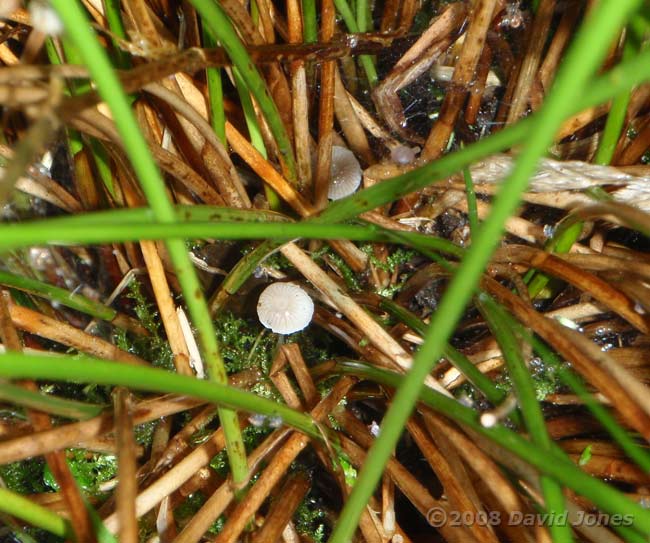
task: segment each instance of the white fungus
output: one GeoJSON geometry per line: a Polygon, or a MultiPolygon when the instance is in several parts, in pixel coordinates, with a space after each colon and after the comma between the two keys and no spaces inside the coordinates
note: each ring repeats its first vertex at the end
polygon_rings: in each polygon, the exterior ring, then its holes
{"type": "Polygon", "coordinates": [[[248,419],[251,425],[255,427],[262,427],[265,423],[266,419],[265,415],[257,413],[256,413],[249,415],[248,419]]]}
{"type": "Polygon", "coordinates": [[[32,0],[29,5],[30,20],[33,28],[41,32],[46,35],[55,36],[61,35],[64,31],[64,27],[62,22],[55,10],[50,6],[49,2],[41,0],[32,0]]]}
{"type": "Polygon", "coordinates": [[[420,147],[409,147],[405,145],[400,145],[395,147],[391,151],[391,159],[396,163],[402,165],[406,165],[412,163],[415,159],[417,155],[420,151],[420,147]]]}
{"type": "Polygon", "coordinates": [[[312,320],[314,305],[308,294],[298,285],[291,283],[278,282],[270,285],[263,291],[258,300],[257,311],[260,322],[266,327],[279,334],[290,334],[304,329],[312,320]]]}
{"type": "Polygon", "coordinates": [[[361,184],[362,172],[360,165],[354,154],[349,149],[339,146],[332,146],[331,175],[331,179],[327,197],[332,200],[339,200],[354,193],[361,184]]]}

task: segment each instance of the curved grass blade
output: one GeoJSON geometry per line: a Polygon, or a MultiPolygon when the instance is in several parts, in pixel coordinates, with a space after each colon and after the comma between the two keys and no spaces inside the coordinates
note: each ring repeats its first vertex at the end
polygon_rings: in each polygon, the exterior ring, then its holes
{"type": "Polygon", "coordinates": [[[230,409],[241,409],[251,413],[257,413],[271,417],[280,417],[284,423],[320,441],[324,438],[322,430],[309,415],[297,411],[282,404],[230,386],[173,373],[160,369],[116,363],[85,356],[66,357],[57,357],[54,362],[51,356],[8,352],[0,355],[0,376],[8,378],[28,378],[92,383],[106,385],[123,386],[136,390],[187,395],[202,399],[230,409]]]}
{"type": "MultiPolygon", "coordinates": [[[[70,40],[75,46],[96,84],[100,95],[108,105],[128,156],[156,219],[164,223],[175,222],[177,213],[168,198],[164,182],[150,154],[145,140],[131,111],[129,101],[120,84],[104,51],[98,42],[79,3],[75,0],[52,0],[52,4],[60,16],[70,40]]],[[[182,290],[186,304],[198,333],[198,337],[205,363],[209,370],[210,379],[227,384],[227,376],[216,339],[216,334],[197,275],[187,253],[184,241],[178,237],[167,240],[167,248],[182,290]]],[[[220,409],[219,414],[226,439],[228,456],[234,482],[238,485],[247,478],[248,468],[241,431],[236,412],[220,409]]]]}
{"type": "Polygon", "coordinates": [[[262,111],[277,144],[290,181],[295,184],[297,180],[295,161],[292,146],[276,106],[269,93],[267,86],[252,62],[245,48],[235,30],[230,20],[216,1],[212,0],[190,0],[204,22],[224,48],[246,83],[262,111]]]}
{"type": "MultiPolygon", "coordinates": [[[[503,425],[498,424],[488,429],[480,424],[478,413],[472,409],[464,406],[454,399],[440,394],[429,388],[423,388],[417,395],[417,399],[430,408],[492,440],[500,446],[516,455],[542,473],[551,477],[581,495],[587,497],[603,510],[611,514],[629,515],[630,522],[628,528],[634,528],[633,541],[644,541],[643,537],[650,532],[650,511],[630,499],[621,492],[594,478],[585,473],[558,451],[543,451],[537,446],[503,425]]],[[[407,377],[356,361],[338,361],[336,366],[342,373],[354,375],[388,386],[398,389],[407,377]]]]}
{"type": "MultiPolygon", "coordinates": [[[[554,445],[547,430],[543,414],[536,397],[534,385],[521,351],[521,347],[505,316],[505,310],[499,305],[487,294],[481,293],[476,299],[476,304],[486,320],[503,354],[525,424],[530,435],[532,443],[538,446],[543,452],[550,452],[554,445]]],[[[553,522],[553,520],[562,518],[566,510],[566,506],[561,486],[554,480],[546,476],[540,476],[540,483],[550,524],[549,530],[554,543],[573,542],[571,527],[562,522],[553,522]]]]}
{"type": "MultiPolygon", "coordinates": [[[[485,221],[449,285],[427,332],[424,343],[415,357],[412,368],[394,396],[393,401],[383,419],[379,438],[374,442],[331,537],[329,543],[345,543],[352,538],[361,514],[377,484],[415,403],[418,394],[431,368],[441,355],[445,345],[471,296],[482,273],[501,236],[504,223],[515,210],[541,155],[545,152],[561,122],[572,110],[571,104],[577,101],[606,52],[608,45],[641,2],[637,0],[627,0],[615,3],[602,3],[594,7],[583,25],[578,31],[559,71],[554,85],[536,119],[514,167],[494,201],[489,218],[485,221]]],[[[478,144],[489,142],[492,138],[478,144]]]]}
{"type": "Polygon", "coordinates": [[[9,402],[29,408],[64,417],[81,420],[89,419],[100,414],[103,409],[101,405],[85,403],[31,391],[19,386],[6,383],[0,383],[0,399],[4,401],[9,402]]]}

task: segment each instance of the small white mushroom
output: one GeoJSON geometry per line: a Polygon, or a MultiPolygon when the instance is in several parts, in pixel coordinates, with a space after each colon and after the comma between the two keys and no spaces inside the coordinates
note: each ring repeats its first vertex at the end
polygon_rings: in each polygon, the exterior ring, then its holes
{"type": "Polygon", "coordinates": [[[415,159],[417,155],[420,151],[420,147],[409,147],[405,145],[400,145],[395,147],[391,151],[391,159],[396,163],[402,165],[406,165],[412,163],[415,159]]]}
{"type": "Polygon", "coordinates": [[[362,175],[362,171],[359,163],[354,154],[349,149],[339,146],[332,146],[331,175],[331,179],[327,197],[332,200],[338,200],[350,195],[355,192],[361,183],[362,175]]]}
{"type": "Polygon", "coordinates": [[[55,36],[61,35],[64,30],[63,23],[54,9],[48,1],[40,0],[32,0],[29,5],[30,21],[34,29],[39,31],[46,35],[55,36]]]}
{"type": "Polygon", "coordinates": [[[266,327],[279,334],[290,334],[302,330],[311,322],[314,310],[314,304],[309,295],[300,287],[292,283],[278,282],[270,285],[260,295],[257,306],[257,311],[260,322],[266,327]]]}

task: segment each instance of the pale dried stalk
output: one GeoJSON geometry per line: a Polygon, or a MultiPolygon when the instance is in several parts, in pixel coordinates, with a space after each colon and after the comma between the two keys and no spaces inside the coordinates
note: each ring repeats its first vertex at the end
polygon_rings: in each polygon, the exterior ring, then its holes
{"type": "Polygon", "coordinates": [[[303,395],[305,399],[305,403],[308,409],[312,409],[316,404],[320,397],[314,383],[310,373],[301,354],[298,344],[294,343],[284,344],[281,348],[285,355],[287,360],[291,367],[303,395]]]}
{"type": "Polygon", "coordinates": [[[363,128],[349,99],[338,69],[336,67],[335,72],[334,103],[334,109],[336,117],[343,131],[346,140],[350,149],[368,165],[374,163],[374,158],[363,128]]]}
{"type": "MultiPolygon", "coordinates": [[[[467,100],[467,104],[465,108],[464,117],[465,121],[468,125],[472,125],[476,124],[480,108],[483,101],[485,91],[490,73],[490,68],[493,56],[491,47],[486,43],[480,56],[477,65],[474,86],[467,100]]],[[[493,93],[493,89],[489,92],[493,93]]]]}
{"type": "Polygon", "coordinates": [[[17,327],[23,330],[47,339],[58,342],[93,356],[124,363],[149,366],[148,362],[139,357],[129,353],[102,339],[84,332],[68,324],[24,307],[12,304],[9,309],[12,320],[17,327]]]}
{"type": "MultiPolygon", "coordinates": [[[[213,205],[224,206],[225,203],[217,191],[183,161],[179,161],[177,157],[156,144],[149,142],[149,149],[160,168],[171,175],[175,180],[192,191],[204,201],[213,205]]],[[[102,139],[107,139],[121,146],[121,141],[112,121],[97,110],[86,110],[81,112],[74,118],[70,120],[70,125],[84,132],[102,139]]]]}
{"type": "MultiPolygon", "coordinates": [[[[449,443],[441,433],[435,432],[431,434],[431,440],[423,427],[411,418],[407,424],[407,429],[440,481],[453,509],[460,511],[472,511],[477,517],[485,512],[463,465],[459,460],[457,451],[449,443]]],[[[480,523],[473,523],[468,528],[477,541],[485,543],[499,543],[493,533],[480,523]]]]}
{"type": "Polygon", "coordinates": [[[552,80],[565,48],[574,32],[576,23],[582,9],[582,5],[578,3],[569,3],[556,29],[543,62],[539,70],[539,79],[544,90],[548,92],[552,80]]]}
{"type": "MultiPolygon", "coordinates": [[[[321,72],[319,102],[318,129],[318,138],[316,168],[314,179],[313,203],[316,210],[323,210],[327,204],[330,179],[334,114],[334,95],[336,62],[329,60],[321,63],[321,72]]],[[[336,14],[333,0],[321,0],[321,38],[323,42],[328,42],[333,38],[335,29],[335,20],[336,14]]]]}
{"type": "Polygon", "coordinates": [[[523,263],[568,282],[582,291],[590,294],[594,299],[618,314],[646,335],[650,330],[649,319],[636,311],[634,302],[628,297],[615,288],[608,282],[580,268],[576,267],[554,255],[541,250],[530,247],[516,246],[517,249],[501,249],[500,254],[510,263],[523,263]]]}
{"type": "Polygon", "coordinates": [[[432,432],[444,432],[448,440],[454,444],[455,448],[466,463],[486,484],[490,491],[506,511],[522,511],[523,505],[520,497],[517,491],[496,464],[469,438],[460,430],[444,418],[427,409],[423,409],[422,413],[425,420],[432,432]]]}
{"type": "Polygon", "coordinates": [[[385,475],[382,478],[382,505],[381,509],[382,515],[382,526],[385,539],[392,538],[395,532],[395,485],[391,478],[385,475]]]}
{"type": "Polygon", "coordinates": [[[153,470],[153,472],[171,465],[174,460],[189,447],[189,440],[192,435],[203,428],[216,416],[217,408],[211,405],[204,408],[178,432],[174,436],[171,440],[162,442],[163,450],[159,451],[153,470]]]}
{"type": "Polygon", "coordinates": [[[392,149],[402,145],[399,141],[392,137],[389,131],[385,130],[356,99],[352,94],[346,91],[347,98],[353,109],[355,114],[364,128],[374,137],[381,140],[382,142],[387,148],[392,149]]]}
{"type": "Polygon", "coordinates": [[[375,103],[380,114],[393,131],[412,141],[421,142],[421,138],[405,130],[406,123],[403,107],[397,94],[400,89],[424,73],[441,53],[448,49],[452,42],[452,36],[465,20],[466,6],[460,2],[455,2],[447,6],[441,14],[433,20],[429,27],[416,42],[398,61],[389,74],[374,90],[372,94],[375,103]]]}
{"type": "MultiPolygon", "coordinates": [[[[78,487],[66,461],[64,450],[59,449],[45,454],[45,459],[61,489],[66,508],[73,522],[73,528],[77,538],[91,542],[96,541],[91,522],[78,487]]],[[[12,320],[10,309],[12,302],[9,292],[2,289],[0,293],[0,336],[5,347],[16,352],[22,352],[22,343],[12,320]]],[[[29,408],[27,414],[34,431],[47,430],[52,429],[52,423],[49,415],[29,408]]],[[[34,381],[29,380],[22,383],[25,388],[33,392],[38,392],[39,388],[34,381]]]]}
{"type": "MultiPolygon", "coordinates": [[[[294,431],[285,444],[273,457],[269,464],[253,486],[232,513],[227,523],[217,537],[214,543],[231,543],[237,540],[244,529],[250,517],[257,511],[272,489],[284,475],[295,458],[310,442],[309,437],[294,431]]],[[[312,417],[317,421],[322,421],[334,408],[355,382],[352,378],[343,377],[335,385],[328,396],[321,401],[311,412],[312,417]]]]}
{"type": "Polygon", "coordinates": [[[299,182],[301,187],[307,188],[311,187],[312,179],[312,174],[311,155],[309,143],[311,139],[309,131],[309,108],[307,82],[305,67],[303,61],[297,61],[291,64],[291,91],[293,98],[292,118],[293,122],[294,144],[296,154],[297,170],[299,182]]]}
{"type": "Polygon", "coordinates": [[[148,8],[143,0],[124,0],[123,4],[127,15],[131,23],[147,44],[147,46],[155,48],[161,46],[162,42],[154,24],[148,8]]]}
{"type": "MultiPolygon", "coordinates": [[[[251,203],[240,179],[238,173],[221,141],[207,122],[207,109],[203,96],[195,97],[194,106],[182,99],[175,93],[156,83],[152,83],[143,87],[144,90],[163,100],[190,122],[192,127],[196,129],[216,154],[209,163],[216,167],[217,171],[211,171],[212,177],[228,206],[236,207],[251,207],[251,203]]],[[[183,74],[177,74],[177,80],[181,91],[186,96],[191,93],[195,94],[198,91],[191,81],[183,74]]],[[[199,151],[201,146],[202,142],[195,142],[199,151]]]]}
{"type": "MultiPolygon", "coordinates": [[[[109,414],[103,414],[90,420],[60,426],[49,430],[41,431],[27,435],[3,440],[0,444],[0,464],[5,464],[44,454],[59,449],[80,446],[84,443],[113,430],[113,417],[109,414]]],[[[199,400],[182,397],[167,396],[143,401],[136,405],[133,417],[135,425],[140,424],[190,409],[204,403],[199,400]]]]}
{"type": "MultiPolygon", "coordinates": [[[[542,227],[520,217],[512,216],[506,222],[505,229],[508,233],[535,244],[543,243],[547,238],[542,227]]],[[[489,216],[491,206],[485,202],[477,201],[477,210],[479,219],[484,220],[489,216]]],[[[452,207],[466,213],[468,211],[466,199],[462,198],[455,204],[452,207]]]]}
{"type": "Polygon", "coordinates": [[[507,119],[505,124],[511,124],[517,120],[524,114],[530,98],[530,94],[533,83],[537,78],[537,72],[541,57],[555,9],[556,0],[547,0],[541,3],[535,14],[533,25],[527,44],[526,50],[519,73],[507,119]]]}
{"type": "MultiPolygon", "coordinates": [[[[228,122],[226,122],[226,132],[227,138],[233,149],[269,186],[279,194],[281,198],[303,217],[308,217],[316,212],[315,208],[307,201],[295,189],[256,149],[228,122]]],[[[345,240],[331,240],[330,244],[341,256],[353,270],[359,272],[365,269],[367,262],[367,256],[352,242],[345,240]]]]}
{"type": "Polygon", "coordinates": [[[650,439],[650,397],[645,386],[637,382],[624,368],[618,367],[606,354],[601,352],[599,347],[583,336],[538,313],[531,307],[494,280],[484,276],[481,286],[498,299],[519,320],[551,345],[560,355],[573,364],[575,368],[588,381],[609,398],[628,424],[637,430],[646,439],[650,439]]]}
{"type": "Polygon", "coordinates": [[[189,351],[184,337],[178,315],[166,277],[164,267],[155,242],[151,241],[142,241],[140,244],[159,312],[174,359],[174,364],[178,373],[184,375],[194,375],[190,365],[189,351]]]}
{"type": "Polygon", "coordinates": [[[589,108],[575,115],[570,117],[564,121],[555,136],[555,141],[560,141],[565,138],[572,135],[580,129],[598,119],[609,112],[610,107],[610,103],[607,103],[589,108]]]}
{"type": "Polygon", "coordinates": [[[287,358],[284,350],[281,348],[278,350],[269,373],[270,378],[278,390],[285,402],[288,406],[298,410],[304,410],[302,403],[286,374],[285,368],[287,363],[287,358]]]}
{"type": "MultiPolygon", "coordinates": [[[[305,65],[302,60],[290,62],[292,106],[292,115],[294,138],[294,146],[296,157],[298,179],[301,188],[310,188],[312,181],[310,144],[311,137],[309,131],[309,104],[305,65]]],[[[302,16],[299,2],[295,0],[287,0],[288,42],[293,43],[301,43],[303,31],[302,16]]]]}
{"type": "MultiPolygon", "coordinates": [[[[308,256],[293,242],[283,246],[281,250],[282,254],[342,313],[361,330],[373,345],[392,360],[402,370],[407,371],[411,366],[412,358],[391,335],[387,332],[365,311],[355,302],[308,256]]],[[[427,385],[444,394],[450,394],[430,375],[426,381],[427,385]]]]}
{"type": "MultiPolygon", "coordinates": [[[[400,463],[394,458],[390,458],[386,465],[386,473],[422,516],[426,518],[429,511],[440,508],[449,513],[452,509],[448,502],[434,499],[426,488],[400,463]]],[[[360,468],[366,460],[367,452],[354,441],[344,436],[340,436],[342,447],[355,467],[360,468]]],[[[446,541],[457,543],[468,540],[469,535],[464,526],[452,526],[450,522],[436,528],[446,541]]],[[[354,427],[347,425],[349,417],[346,417],[346,431],[350,432],[356,440],[360,435],[354,431],[354,427]]]]}
{"type": "Polygon", "coordinates": [[[297,474],[290,477],[278,494],[275,501],[273,502],[262,527],[254,535],[251,543],[273,543],[277,541],[292,517],[295,511],[304,498],[310,487],[310,481],[304,474],[297,474]]]}
{"type": "Polygon", "coordinates": [[[132,400],[128,391],[122,387],[118,387],[114,392],[115,432],[117,440],[118,458],[118,473],[119,483],[116,491],[117,513],[120,525],[119,539],[121,543],[138,543],[138,525],[135,512],[135,496],[137,491],[135,455],[135,442],[133,434],[132,400]]]}
{"type": "MultiPolygon", "coordinates": [[[[196,448],[172,468],[145,489],[139,493],[135,500],[137,518],[145,514],[161,502],[164,497],[169,495],[176,490],[189,479],[201,468],[208,464],[213,457],[225,447],[225,440],[221,428],[213,433],[210,439],[196,448]]],[[[114,512],[104,520],[105,527],[112,533],[117,533],[119,529],[119,516],[114,512]]]]}
{"type": "Polygon", "coordinates": [[[456,63],[452,83],[452,88],[448,91],[442,104],[439,117],[433,125],[423,149],[422,156],[427,160],[432,160],[441,155],[445,148],[456,121],[466,95],[466,91],[462,90],[472,82],[475,76],[475,69],[481,54],[497,0],[478,0],[474,7],[461,51],[456,63]]]}

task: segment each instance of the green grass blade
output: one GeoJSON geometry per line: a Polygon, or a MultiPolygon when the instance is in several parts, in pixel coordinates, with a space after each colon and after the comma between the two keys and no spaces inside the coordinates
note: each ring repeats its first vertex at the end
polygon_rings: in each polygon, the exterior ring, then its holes
{"type": "Polygon", "coordinates": [[[10,515],[62,538],[71,541],[75,541],[75,536],[70,522],[44,507],[36,504],[30,499],[0,487],[0,511],[10,515]]]}
{"type": "MultiPolygon", "coordinates": [[[[397,391],[381,425],[381,433],[370,449],[366,460],[330,539],[330,543],[346,543],[352,538],[360,516],[377,484],[411,413],[426,376],[441,354],[475,288],[476,284],[500,238],[505,220],[514,213],[529,179],[534,172],[539,158],[544,154],[561,122],[572,110],[571,104],[578,101],[590,78],[605,55],[607,48],[627,19],[640,4],[639,0],[622,0],[615,3],[601,3],[595,6],[577,33],[558,73],[554,85],[537,117],[511,173],[495,198],[490,215],[483,224],[450,284],[432,320],[424,342],[416,356],[411,370],[397,391]]],[[[492,138],[478,144],[489,142],[492,138]]]]}
{"type": "MultiPolygon", "coordinates": [[[[489,295],[482,293],[477,298],[476,303],[487,322],[503,354],[525,424],[533,444],[537,445],[542,451],[550,452],[554,446],[546,427],[544,417],[536,397],[535,387],[522,354],[520,345],[513,331],[510,327],[503,308],[496,303],[489,295]]],[[[566,508],[561,486],[551,479],[543,476],[540,481],[545,503],[545,508],[549,515],[549,519],[562,518],[566,508]]],[[[561,522],[550,522],[549,529],[554,543],[573,542],[571,527],[561,522]]]]}
{"type": "Polygon", "coordinates": [[[0,284],[33,294],[103,320],[111,321],[116,317],[118,313],[115,309],[68,290],[45,283],[36,279],[21,276],[0,270],[0,284]]]}
{"type": "MultiPolygon", "coordinates": [[[[416,394],[417,399],[430,408],[475,431],[493,441],[501,447],[511,452],[535,468],[541,473],[550,476],[566,487],[589,499],[604,511],[613,514],[628,515],[629,522],[626,526],[635,530],[634,540],[644,541],[637,534],[647,535],[650,531],[650,511],[631,500],[621,492],[601,481],[588,475],[557,451],[543,451],[537,446],[503,425],[498,424],[490,428],[483,427],[479,421],[479,414],[472,409],[464,406],[454,399],[440,394],[429,388],[423,388],[416,394]]],[[[343,361],[336,364],[343,373],[356,375],[393,388],[399,389],[407,377],[356,361],[343,361]]]]}
{"type": "MultiPolygon", "coordinates": [[[[307,221],[297,222],[181,222],[165,223],[125,222],[105,224],[103,229],[93,228],[99,224],[90,221],[85,230],[83,221],[77,220],[66,222],[64,218],[53,221],[35,221],[18,225],[0,225],[0,253],[23,247],[45,243],[58,244],[95,244],[125,241],[152,240],[175,240],[180,230],[189,239],[208,239],[237,240],[270,239],[280,242],[299,238],[312,239],[345,239],[361,241],[391,242],[396,240],[395,233],[374,225],[324,224],[307,221]]],[[[399,241],[418,249],[426,249],[430,251],[442,251],[453,255],[459,253],[459,248],[450,242],[424,234],[412,233],[402,237],[403,232],[399,232],[399,241]]]]}
{"type": "Polygon", "coordinates": [[[265,82],[253,64],[233,25],[219,4],[214,0],[190,0],[202,18],[203,23],[210,29],[213,35],[221,44],[239,71],[248,88],[255,98],[265,118],[274,137],[291,182],[297,183],[295,160],[291,143],[275,103],[271,97],[265,82]]]}
{"type": "MultiPolygon", "coordinates": [[[[325,222],[337,222],[349,219],[430,185],[431,183],[445,179],[477,161],[484,159],[492,154],[501,152],[529,138],[533,126],[540,117],[538,113],[484,139],[421,167],[358,192],[350,196],[332,203],[328,207],[320,216],[325,222]]],[[[571,104],[566,104],[568,116],[584,109],[603,103],[634,86],[650,80],[650,51],[643,51],[630,60],[620,64],[605,74],[593,80],[580,96],[571,104]]]]}
{"type": "Polygon", "coordinates": [[[324,438],[322,432],[310,416],[290,408],[285,405],[230,386],[177,374],[154,368],[116,363],[85,356],[65,357],[56,357],[8,352],[0,355],[0,376],[7,378],[20,379],[26,378],[94,383],[104,385],[123,386],[136,390],[187,395],[205,400],[230,409],[241,409],[248,412],[280,417],[284,423],[320,441],[324,438]]]}
{"type": "MultiPolygon", "coordinates": [[[[342,17],[350,33],[358,33],[360,30],[357,22],[347,0],[334,0],[336,8],[342,17]]],[[[369,84],[371,88],[376,86],[378,82],[377,72],[372,57],[369,55],[360,55],[359,60],[366,74],[369,84]]]]}
{"type": "MultiPolygon", "coordinates": [[[[612,159],[625,122],[626,114],[631,95],[630,90],[625,90],[613,99],[607,118],[604,130],[595,155],[594,162],[598,164],[609,165],[612,159]]],[[[622,58],[624,61],[634,57],[636,52],[636,48],[632,43],[628,34],[623,47],[623,53],[622,58]]]]}
{"type": "MultiPolygon", "coordinates": [[[[175,210],[168,198],[164,182],[150,154],[145,140],[131,111],[129,101],[118,80],[103,49],[98,42],[78,1],[74,0],[52,0],[52,4],[62,19],[68,36],[83,60],[97,86],[99,94],[109,107],[128,156],[156,219],[164,223],[174,222],[176,218],[175,210]]],[[[176,238],[167,240],[167,248],[182,290],[193,323],[197,329],[199,342],[210,379],[227,384],[227,376],[219,350],[213,325],[197,276],[182,239],[176,238]]],[[[233,480],[237,483],[246,480],[248,469],[242,437],[236,413],[220,408],[219,416],[224,429],[228,454],[233,480]]]]}
{"type": "Polygon", "coordinates": [[[89,419],[100,414],[104,407],[99,405],[80,402],[32,391],[19,386],[0,382],[0,399],[7,402],[59,416],[64,417],[81,420],[89,419]]]}

